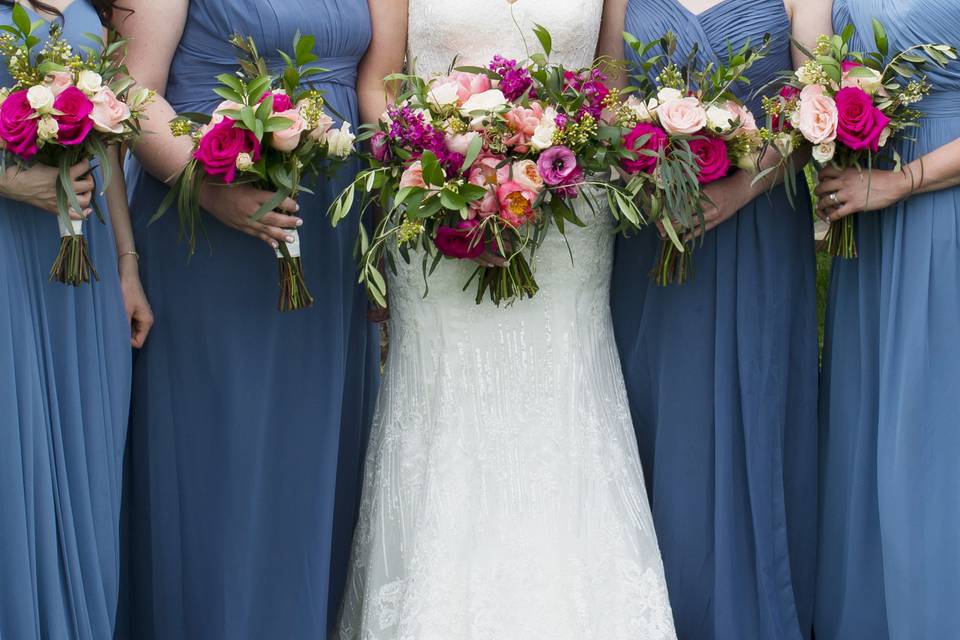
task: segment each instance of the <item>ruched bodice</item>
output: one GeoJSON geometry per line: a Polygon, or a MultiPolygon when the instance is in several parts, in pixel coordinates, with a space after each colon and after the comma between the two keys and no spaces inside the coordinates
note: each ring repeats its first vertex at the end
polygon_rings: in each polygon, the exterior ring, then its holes
{"type": "MultiPolygon", "coordinates": [[[[751,108],[758,117],[763,116],[759,100],[752,97],[755,90],[774,80],[785,69],[792,68],[789,39],[790,23],[783,0],[724,0],[698,14],[693,13],[677,0],[644,0],[632,3],[638,6],[637,10],[627,12],[625,30],[644,42],[660,38],[667,31],[675,32],[678,40],[675,62],[683,63],[696,43],[701,53],[701,61],[725,61],[728,44],[737,50],[748,42],[755,46],[761,45],[764,34],[770,34],[773,38],[767,56],[755,64],[747,73],[750,83],[737,86],[735,91],[751,108]],[[650,10],[642,10],[643,6],[649,6],[650,10]]],[[[634,51],[627,48],[628,60],[635,59],[634,51]]]]}
{"type": "Polygon", "coordinates": [[[291,52],[296,33],[315,35],[317,44],[315,51],[319,58],[313,65],[328,70],[315,81],[320,89],[329,84],[341,85],[352,92],[356,84],[357,65],[365,52],[370,38],[369,14],[366,3],[349,0],[331,0],[324,2],[305,0],[286,0],[282,2],[264,2],[260,0],[235,0],[228,2],[209,0],[195,0],[190,3],[189,13],[181,40],[171,68],[166,94],[167,99],[177,111],[209,111],[221,100],[210,90],[215,87],[217,74],[233,72],[236,68],[237,51],[227,40],[232,33],[254,37],[259,51],[266,59],[271,69],[279,69],[284,64],[277,51],[291,52]]]}

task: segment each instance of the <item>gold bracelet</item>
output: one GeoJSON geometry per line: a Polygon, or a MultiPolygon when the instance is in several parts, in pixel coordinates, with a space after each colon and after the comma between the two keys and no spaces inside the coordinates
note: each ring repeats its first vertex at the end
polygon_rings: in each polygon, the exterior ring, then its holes
{"type": "Polygon", "coordinates": [[[140,260],[140,256],[138,252],[132,250],[121,254],[118,257],[118,261],[124,257],[129,256],[133,256],[138,263],[140,260]]]}

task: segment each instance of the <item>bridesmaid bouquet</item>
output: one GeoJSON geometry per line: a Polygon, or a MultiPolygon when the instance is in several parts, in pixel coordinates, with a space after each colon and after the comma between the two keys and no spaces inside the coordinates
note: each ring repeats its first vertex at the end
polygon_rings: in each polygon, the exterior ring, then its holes
{"type": "MultiPolygon", "coordinates": [[[[241,53],[239,72],[217,76],[221,86],[213,90],[225,100],[210,114],[184,113],[177,116],[170,124],[173,135],[193,137],[194,156],[183,170],[154,217],[158,218],[177,202],[182,232],[187,236],[192,254],[195,250],[197,231],[202,225],[199,192],[204,181],[213,180],[224,185],[248,183],[277,193],[253,215],[257,221],[289,197],[295,198],[301,192],[312,193],[302,182],[306,176],[328,175],[334,172],[338,161],[343,161],[353,153],[354,137],[347,122],[335,128],[321,92],[310,87],[310,79],[322,73],[324,69],[308,66],[317,60],[314,36],[298,36],[294,42],[294,56],[279,52],[287,65],[279,75],[270,74],[252,39],[235,36],[230,41],[241,53]]],[[[304,279],[298,230],[289,229],[294,241],[280,244],[276,251],[279,268],[280,295],[279,310],[286,311],[310,307],[314,302],[304,279]]]]}
{"type": "MultiPolygon", "coordinates": [[[[931,85],[922,72],[929,62],[944,66],[957,58],[956,48],[945,44],[920,44],[892,54],[889,62],[885,62],[890,54],[887,36],[881,22],[873,20],[876,51],[868,52],[851,51],[850,43],[856,32],[851,24],[840,35],[820,37],[814,52],[804,51],[811,59],[796,72],[787,74],[785,86],[775,98],[764,100],[773,130],[793,135],[796,142],[804,141],[812,145],[814,162],[821,167],[830,163],[839,168],[866,167],[868,171],[882,158],[888,158],[899,171],[902,161],[891,142],[907,134],[909,129],[918,127],[923,114],[914,106],[930,92],[931,85]]],[[[854,259],[857,255],[853,218],[848,216],[830,228],[826,240],[828,251],[835,256],[854,259]]],[[[790,144],[785,149],[793,149],[797,144],[790,144]]]]}
{"type": "Polygon", "coordinates": [[[599,67],[571,70],[548,62],[552,44],[549,33],[540,25],[534,30],[544,50],[524,62],[495,56],[486,67],[457,67],[447,75],[426,79],[413,75],[391,75],[385,81],[400,83],[399,95],[377,124],[365,126],[361,138],[371,143],[370,167],[331,205],[331,219],[335,225],[350,212],[358,188],[365,194],[367,206],[377,200],[383,213],[371,240],[361,226],[360,277],[373,301],[386,307],[386,281],[381,270],[384,264],[396,273],[395,252],[409,264],[412,250],[421,250],[425,279],[443,259],[472,260],[486,253],[506,260],[506,266],[477,266],[463,287],[465,291],[475,282],[477,304],[487,297],[496,305],[534,296],[539,288],[527,258],[540,245],[551,222],[563,234],[567,224],[585,226],[574,210],[574,201],[591,198],[587,185],[606,192],[615,216],[627,225],[641,225],[642,213],[627,193],[607,180],[591,181],[588,176],[604,173],[630,154],[623,149],[620,128],[604,120],[612,98],[599,67]]]}
{"type": "Polygon", "coordinates": [[[680,67],[670,61],[676,50],[676,37],[670,32],[659,41],[643,43],[627,33],[624,38],[640,59],[636,80],[639,86],[627,90],[632,94],[616,108],[616,119],[625,132],[624,145],[633,156],[620,162],[620,169],[627,179],[626,189],[664,233],[659,260],[651,275],[659,285],[681,284],[691,277],[693,265],[691,232],[703,223],[703,186],[727,177],[735,167],[756,172],[764,134],[757,126],[753,115],[731,91],[736,84],[747,82],[745,72],[764,55],[768,44],[757,50],[746,45],[739,51],[730,51],[728,65],[709,64],[697,68],[697,49],[693,50],[686,66],[680,67]]]}
{"type": "MultiPolygon", "coordinates": [[[[125,41],[111,37],[107,43],[95,35],[87,35],[93,46],[81,47],[82,55],[63,39],[60,25],[50,25],[49,38],[44,43],[34,34],[44,24],[42,20],[32,21],[22,6],[14,5],[12,11],[13,25],[0,25],[0,53],[5,57],[14,85],[0,89],[0,136],[3,152],[0,156],[0,169],[5,170],[9,161],[25,167],[37,163],[58,168],[56,191],[61,242],[59,252],[50,273],[50,280],[76,286],[89,282],[91,273],[99,279],[90,259],[80,220],[71,220],[69,210],[83,211],[73,187],[69,169],[83,160],[96,160],[102,169],[107,183],[111,180],[108,147],[132,142],[140,136],[143,108],[153,99],[150,91],[132,88],[133,84],[123,63],[125,41]]],[[[97,199],[92,199],[92,207],[103,222],[97,199]]]]}

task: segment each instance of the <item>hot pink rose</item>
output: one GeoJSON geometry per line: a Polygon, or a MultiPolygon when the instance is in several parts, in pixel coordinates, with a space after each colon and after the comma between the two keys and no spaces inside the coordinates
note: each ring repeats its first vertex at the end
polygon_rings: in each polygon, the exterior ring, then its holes
{"type": "Polygon", "coordinates": [[[59,125],[58,142],[65,146],[76,146],[82,144],[92,129],[94,124],[90,117],[93,110],[93,103],[83,92],[75,87],[67,87],[56,99],[54,103],[54,109],[62,115],[54,116],[59,125]]]}
{"type": "Polygon", "coordinates": [[[460,87],[457,93],[461,104],[466,101],[469,97],[491,89],[491,82],[489,77],[485,75],[462,72],[454,72],[450,75],[450,79],[458,83],[460,87]]]}
{"type": "Polygon", "coordinates": [[[286,129],[273,132],[271,138],[271,146],[275,149],[282,152],[291,152],[296,149],[300,143],[303,132],[307,129],[307,125],[305,121],[302,117],[298,109],[293,108],[289,110],[280,112],[275,112],[275,116],[290,119],[291,125],[286,129]]]}
{"type": "Polygon", "coordinates": [[[24,158],[30,158],[38,152],[37,139],[37,118],[32,118],[34,111],[27,100],[27,90],[22,90],[10,94],[0,107],[0,137],[9,151],[24,158]]]}
{"type": "Polygon", "coordinates": [[[283,112],[289,111],[295,108],[295,106],[290,97],[285,93],[277,91],[271,93],[267,93],[262,96],[259,102],[262,102],[272,95],[274,100],[273,103],[273,112],[278,115],[283,112]]]}
{"type": "Polygon", "coordinates": [[[73,79],[71,74],[66,72],[59,71],[48,73],[44,81],[44,82],[51,90],[55,97],[57,96],[67,88],[73,85],[73,79]]]}
{"type": "MultiPolygon", "coordinates": [[[[790,85],[786,85],[780,89],[779,95],[785,103],[790,103],[799,97],[800,90],[795,87],[790,85]]],[[[792,126],[787,118],[783,118],[781,114],[775,114],[772,118],[772,127],[774,131],[791,130],[792,126]]]]}
{"type": "Polygon", "coordinates": [[[731,165],[726,144],[720,138],[704,137],[691,140],[689,144],[692,151],[697,157],[697,162],[700,168],[697,181],[702,184],[708,184],[723,178],[728,174],[731,165]]]}
{"type": "Polygon", "coordinates": [[[700,132],[707,125],[707,117],[706,112],[699,100],[694,97],[688,97],[666,101],[658,107],[657,114],[661,125],[669,134],[690,135],[700,132]]]}
{"type": "Polygon", "coordinates": [[[538,195],[514,181],[508,181],[497,187],[497,195],[500,206],[500,215],[507,223],[514,227],[518,227],[535,220],[536,216],[532,206],[538,195]]]}
{"type": "Polygon", "coordinates": [[[505,116],[508,125],[514,133],[503,141],[519,153],[526,153],[529,149],[529,141],[534,135],[543,118],[544,111],[539,103],[533,102],[530,109],[519,106],[513,107],[505,116]]]}
{"type": "Polygon", "coordinates": [[[837,139],[845,145],[854,150],[862,150],[869,149],[876,153],[879,149],[879,142],[883,131],[890,122],[889,118],[874,106],[872,97],[858,87],[846,87],[837,92],[835,99],[838,115],[838,122],[837,139]]]}
{"type": "Polygon", "coordinates": [[[117,98],[113,91],[108,86],[103,86],[92,98],[93,108],[90,117],[97,131],[119,134],[123,132],[123,123],[130,118],[131,114],[129,107],[117,98]]]}
{"type": "Polygon", "coordinates": [[[392,152],[390,147],[388,135],[382,131],[378,131],[372,136],[370,144],[373,157],[380,162],[386,162],[390,160],[392,156],[392,152]]]}
{"type": "Polygon", "coordinates": [[[249,154],[253,161],[259,160],[261,152],[261,145],[252,132],[234,126],[235,120],[226,118],[213,127],[202,137],[194,156],[203,166],[207,174],[214,176],[222,176],[225,183],[232,183],[236,177],[238,156],[242,153],[249,154]]]}
{"type": "Polygon", "coordinates": [[[835,140],[837,135],[838,115],[837,106],[833,98],[825,94],[823,86],[817,85],[809,85],[801,92],[799,100],[799,117],[798,128],[807,140],[814,145],[818,145],[835,140]]]}
{"type": "MultiPolygon", "coordinates": [[[[636,152],[644,150],[658,152],[666,147],[668,143],[668,136],[660,127],[649,123],[639,123],[624,138],[625,147],[629,150],[636,152]],[[645,136],[649,136],[643,144],[638,143],[645,136]]],[[[653,173],[657,165],[658,156],[637,153],[635,159],[622,161],[623,169],[629,173],[634,174],[641,172],[653,173]]]]}
{"type": "Polygon", "coordinates": [[[401,176],[399,185],[401,189],[411,187],[428,188],[423,178],[423,171],[421,161],[416,161],[404,170],[401,176]]]}
{"type": "Polygon", "coordinates": [[[484,243],[479,235],[479,222],[475,220],[462,220],[457,223],[456,227],[441,226],[437,230],[435,244],[440,252],[446,256],[461,259],[473,259],[482,254],[485,249],[484,243]]]}

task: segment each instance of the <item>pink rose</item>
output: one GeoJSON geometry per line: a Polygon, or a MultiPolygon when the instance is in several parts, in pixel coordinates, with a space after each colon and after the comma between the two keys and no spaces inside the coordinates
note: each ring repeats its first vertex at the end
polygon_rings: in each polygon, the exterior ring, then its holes
{"type": "Polygon", "coordinates": [[[290,119],[291,125],[286,129],[273,132],[271,136],[271,146],[278,151],[286,153],[291,152],[297,148],[301,141],[302,133],[306,130],[307,126],[298,109],[294,108],[289,110],[280,112],[275,112],[274,116],[290,119]]]}
{"type": "Polygon", "coordinates": [[[123,132],[123,123],[130,118],[131,114],[129,107],[117,98],[113,91],[108,86],[104,86],[92,97],[93,109],[90,116],[96,130],[100,132],[119,134],[123,132]]]}
{"type": "Polygon", "coordinates": [[[83,92],[75,87],[68,87],[57,97],[54,103],[54,109],[62,115],[54,116],[59,125],[58,136],[58,142],[65,146],[76,146],[82,144],[93,128],[93,122],[90,118],[93,108],[93,104],[83,92]]]}
{"type": "Polygon", "coordinates": [[[831,97],[825,94],[822,86],[816,85],[809,85],[800,93],[798,127],[806,140],[815,145],[835,141],[837,133],[838,117],[837,105],[831,97]]]}
{"type": "Polygon", "coordinates": [[[733,134],[738,135],[741,133],[756,133],[758,129],[754,115],[747,107],[735,101],[731,100],[726,103],[725,109],[734,116],[734,121],[739,121],[740,125],[738,129],[733,134]]]}
{"type": "Polygon", "coordinates": [[[73,79],[71,74],[66,72],[58,71],[49,73],[46,75],[44,82],[51,90],[55,97],[57,96],[67,88],[73,85],[73,79]]]}
{"type": "Polygon", "coordinates": [[[318,141],[322,141],[326,139],[326,135],[333,125],[333,120],[327,113],[323,112],[318,116],[317,126],[310,131],[308,135],[311,140],[318,141]]]}
{"type": "Polygon", "coordinates": [[[386,162],[391,159],[392,153],[388,137],[386,133],[382,131],[378,131],[372,136],[370,144],[373,157],[380,162],[386,162]]]}
{"type": "Polygon", "coordinates": [[[484,197],[470,204],[471,211],[483,218],[499,213],[499,202],[496,191],[498,185],[509,180],[510,176],[510,165],[504,162],[504,158],[487,155],[478,158],[468,171],[468,183],[487,189],[484,197]]]}
{"type": "Polygon", "coordinates": [[[543,118],[544,112],[542,106],[534,101],[529,109],[521,106],[516,106],[506,113],[505,118],[513,134],[503,141],[518,153],[526,153],[529,149],[529,142],[534,135],[543,118]]]}
{"type": "Polygon", "coordinates": [[[504,221],[516,228],[534,220],[536,216],[532,206],[537,197],[534,192],[513,181],[508,181],[497,187],[497,195],[500,206],[500,214],[504,221]]]}
{"type": "Polygon", "coordinates": [[[689,144],[692,152],[697,156],[697,162],[700,168],[697,181],[702,184],[708,184],[725,177],[728,173],[731,165],[726,144],[720,138],[704,137],[690,140],[689,144]]]}
{"type": "Polygon", "coordinates": [[[453,72],[449,77],[459,85],[458,96],[461,104],[466,101],[469,97],[491,89],[491,82],[489,77],[485,75],[462,72],[453,72]]]}
{"type": "Polygon", "coordinates": [[[267,93],[262,96],[259,102],[261,103],[272,95],[273,97],[273,113],[278,115],[283,112],[287,112],[295,108],[295,106],[290,98],[285,92],[276,91],[271,93],[267,93]]]}
{"type": "Polygon", "coordinates": [[[469,133],[449,136],[445,140],[447,149],[451,152],[466,155],[470,144],[479,134],[476,132],[467,132],[469,133]]]}
{"type": "MultiPolygon", "coordinates": [[[[636,152],[641,151],[647,151],[658,152],[666,147],[668,143],[668,135],[659,127],[650,123],[639,123],[625,136],[624,141],[625,146],[628,150],[636,152]],[[645,136],[649,136],[643,144],[639,144],[639,140],[645,136]]],[[[653,173],[658,163],[658,157],[654,155],[649,155],[637,153],[635,159],[622,161],[623,169],[629,173],[634,174],[641,172],[653,173]]]]}
{"type": "Polygon", "coordinates": [[[201,139],[194,156],[203,166],[207,174],[213,176],[222,176],[225,183],[232,183],[236,177],[238,156],[243,153],[248,154],[254,162],[260,159],[261,145],[252,132],[234,126],[235,120],[226,118],[210,129],[201,139]]]}
{"type": "Polygon", "coordinates": [[[401,189],[411,187],[428,188],[423,178],[423,171],[421,161],[416,161],[404,170],[401,176],[399,185],[401,189]]]}
{"type": "Polygon", "coordinates": [[[38,119],[30,117],[35,113],[27,100],[27,90],[21,90],[10,94],[0,107],[0,137],[9,151],[24,158],[30,158],[38,152],[37,139],[37,131],[38,119]]]}
{"type": "Polygon", "coordinates": [[[440,252],[449,257],[460,259],[474,259],[483,253],[485,249],[479,230],[480,223],[475,220],[462,220],[457,223],[456,227],[442,226],[437,229],[437,234],[434,242],[440,252]]]}
{"type": "Polygon", "coordinates": [[[513,164],[511,168],[511,175],[514,181],[522,187],[538,194],[544,189],[544,181],[535,162],[531,160],[522,160],[513,164]]]}
{"type": "Polygon", "coordinates": [[[706,112],[698,99],[694,97],[687,97],[668,101],[658,106],[657,115],[663,128],[669,133],[683,135],[692,135],[702,130],[707,125],[707,117],[706,112]]]}
{"type": "Polygon", "coordinates": [[[854,150],[862,150],[869,149],[876,153],[879,149],[879,142],[883,131],[890,122],[889,118],[874,106],[872,97],[858,87],[846,87],[837,92],[835,99],[838,115],[837,139],[843,144],[854,150]]]}

